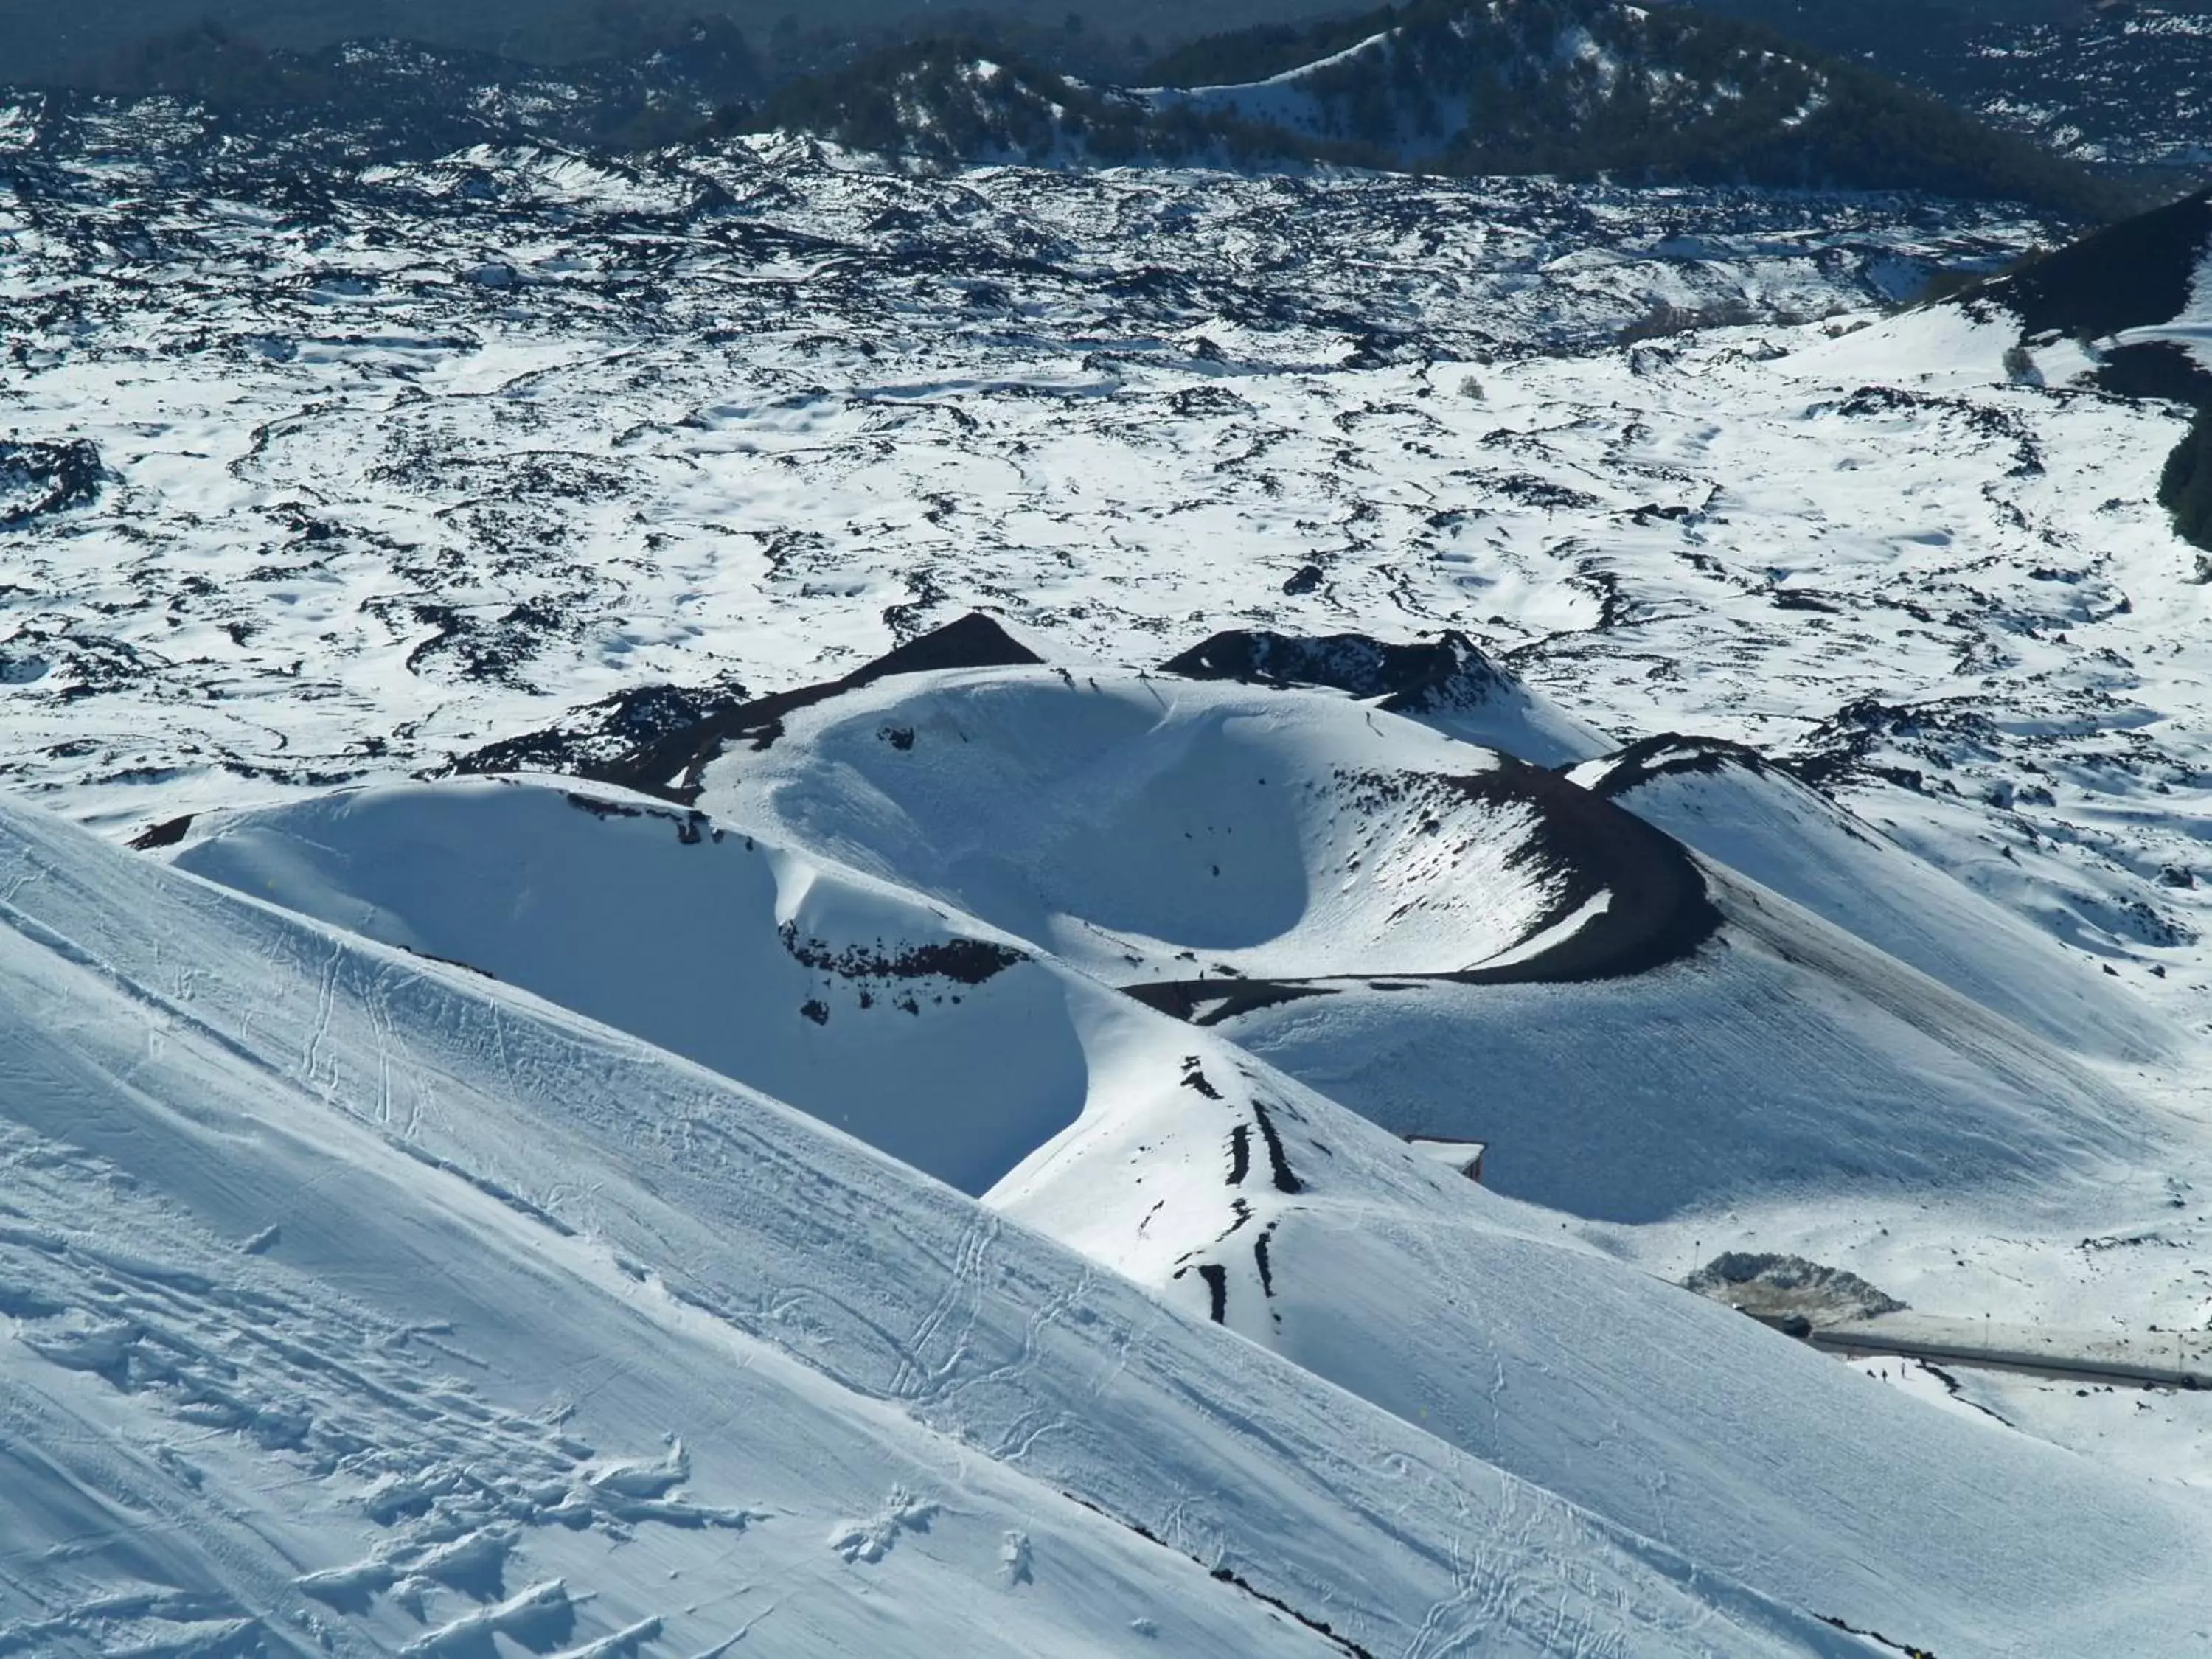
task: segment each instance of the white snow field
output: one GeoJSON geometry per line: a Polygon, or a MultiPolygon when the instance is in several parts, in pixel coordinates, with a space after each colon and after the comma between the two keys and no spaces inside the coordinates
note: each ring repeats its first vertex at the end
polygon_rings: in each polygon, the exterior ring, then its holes
{"type": "MultiPolygon", "coordinates": [[[[2199,1547],[2194,1510],[2009,1430],[1929,1411],[1747,1321],[1595,1255],[1548,1217],[1486,1194],[1333,1103],[1055,959],[1048,939],[1097,939],[1082,920],[1109,902],[1153,902],[1123,871],[1146,872],[1173,897],[1218,880],[1225,891],[1156,911],[1237,934],[1262,960],[1277,933],[1358,960],[1358,908],[1289,916],[1280,907],[1359,848],[1386,872],[1408,781],[1476,771],[1500,758],[1328,696],[1158,680],[1138,685],[1016,668],[894,678],[786,714],[765,752],[735,744],[705,772],[711,814],[565,780],[465,781],[349,794],[196,824],[179,863],[324,918],[488,971],[669,1044],[981,1193],[985,1202],[1473,1454],[1770,1597],[1942,1650],[2026,1651],[2092,1638],[2070,1599],[2019,1603],[2009,1575],[2049,1584],[2080,1516],[2118,1501],[2187,1553],[2199,1547]],[[1255,768],[1311,779],[1356,763],[1370,783],[1357,803],[1259,783],[1255,768]],[[953,887],[1041,925],[1017,937],[954,908],[953,887]],[[1185,825],[1212,830],[1194,875],[1174,867],[1185,825]],[[1015,856],[984,860],[955,832],[989,825],[1015,856]],[[1102,836],[1128,849],[1127,860],[1085,859],[1073,836],[1102,836]],[[972,985],[943,971],[963,950],[994,950],[972,985]],[[1230,868],[1267,877],[1259,904],[1230,868]],[[1028,1155],[1000,1178],[1006,1148],[1026,1139],[1028,1155]],[[2043,1533],[2021,1515],[2075,1517],[2043,1533]],[[846,874],[830,848],[872,866],[846,874]]],[[[2079,1181],[2067,1158],[2146,1153],[2157,1126],[2116,1094],[2051,1102],[2022,1087],[2003,1096],[1974,1068],[2016,1030],[1960,1010],[1923,1037],[1925,1082],[1856,1132],[1770,1126],[1751,1077],[1716,1103],[1735,1136],[1774,1135],[1833,1192],[1864,1177],[1862,1144],[1921,1133],[1922,1191],[1960,1202],[2079,1181]],[[2036,1161],[1975,1161],[2002,1133],[2036,1161]]],[[[1478,856],[1449,874],[1452,828],[1417,839],[1445,849],[1406,878],[1398,902],[1499,913],[1498,870],[1478,856]]],[[[1741,1025],[1753,1010],[1694,1007],[1663,969],[1557,993],[1644,987],[1634,1016],[1650,1028],[1741,1025]]],[[[1866,972],[1871,951],[1805,942],[1821,925],[1797,912],[1796,998],[1821,994],[1811,970],[1866,972]]],[[[1775,1174],[1675,1107],[1666,1119],[1699,1154],[1775,1191],[1775,1174]]],[[[1877,1064],[1889,1032],[1838,1024],[1859,1047],[1819,1056],[1835,1073],[1877,1064]]],[[[1552,1032],[1563,1061],[1643,1056],[1552,1032]]],[[[1121,933],[1089,965],[1137,979],[1121,933]]],[[[1387,1030],[1361,1041],[1398,1073],[1387,1030]]],[[[1408,983],[1378,1003],[1419,1003],[1408,983]]]]}
{"type": "MultiPolygon", "coordinates": [[[[1631,838],[1624,815],[1492,751],[1443,739],[1389,714],[1316,695],[1012,668],[953,677],[891,677],[791,714],[766,751],[733,744],[703,771],[702,806],[966,909],[1115,983],[1182,981],[1178,1006],[1398,1133],[1489,1141],[1492,1182],[1509,1193],[1588,1217],[1638,1222],[1726,1201],[1884,1183],[1959,1200],[1981,1184],[2050,1189],[2142,1162],[2179,1127],[2057,1048],[1747,881],[1698,871],[1631,838]]],[[[2102,975],[2046,945],[2022,954],[2016,977],[2081,1050],[2171,1060],[2186,1044],[2154,1014],[2101,988],[2102,975]]],[[[1930,960],[1987,951],[1982,902],[1900,852],[1893,862],[1930,895],[1912,940],[1930,960]]],[[[1747,848],[1808,864],[1826,845],[1790,825],[1737,818],[1747,848]]]]}
{"type": "Polygon", "coordinates": [[[700,805],[732,823],[755,824],[969,911],[1111,979],[1458,972],[1503,963],[1570,937],[1607,909],[1603,872],[1572,870],[1547,856],[1546,773],[1344,698],[1150,676],[1013,667],[952,678],[893,676],[788,715],[784,736],[763,753],[736,744],[705,769],[700,805]]]}
{"type": "Polygon", "coordinates": [[[1573,769],[1572,777],[1712,859],[1806,907],[1832,924],[2068,1050],[2117,1060],[2154,1059],[2173,1053],[2179,1036],[2128,992],[2015,915],[1901,847],[1876,828],[1749,750],[1732,746],[1662,737],[1573,769]]]}
{"type": "MultiPolygon", "coordinates": [[[[307,1652],[690,1654],[742,1645],[798,1654],[1407,1652],[1854,1653],[1861,1644],[1361,1401],[763,1097],[460,969],[416,963],[100,847],[82,830],[0,806],[0,1035],[7,1318],[0,1378],[9,1480],[0,1512],[0,1647],[9,1652],[307,1652]],[[1343,1633],[1343,1643],[1282,1614],[1263,1595],[1343,1633]]],[[[1996,1484],[2083,1507],[2091,1520],[2032,1533],[1998,1628],[2027,1605],[2074,1631],[2173,1629],[2195,1534],[2156,1495],[2026,1443],[1996,1484]]],[[[1725,1332],[1734,1317],[1652,1285],[1642,1290],[1725,1332]]]]}
{"type": "Polygon", "coordinates": [[[2107,307],[2093,242],[1960,306],[1893,311],[1936,268],[1988,268],[2069,231],[2007,210],[1915,199],[1352,176],[981,169],[934,178],[781,139],[606,160],[528,149],[388,165],[326,132],[258,149],[172,102],[64,112],[34,100],[0,114],[0,1654],[400,1653],[414,1659],[1089,1654],[2180,1656],[2212,1650],[2212,1395],[1826,1355],[1672,1283],[1727,1250],[1848,1268],[1924,1320],[2152,1354],[2212,1329],[2210,562],[2176,538],[2154,490],[2186,413],[2112,377],[2201,364],[2209,211],[2166,215],[2107,307]],[[1485,1142],[1480,1188],[1403,1138],[1485,1142]]]}

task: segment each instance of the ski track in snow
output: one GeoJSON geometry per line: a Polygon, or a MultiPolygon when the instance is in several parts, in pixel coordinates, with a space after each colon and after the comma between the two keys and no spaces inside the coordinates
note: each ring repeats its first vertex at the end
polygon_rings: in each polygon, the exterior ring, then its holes
{"type": "MultiPolygon", "coordinates": [[[[1852,1263],[1920,1306],[2077,1321],[2205,1318],[2201,1200],[2204,1005],[2212,704],[2199,665],[2209,586],[2150,498],[2179,416],[2082,390],[2055,345],[2039,386],[2006,375],[2007,333],[1944,313],[1872,314],[1941,262],[1995,260],[2057,230],[2001,211],[1895,200],[1387,179],[994,170],[927,179],[781,141],[618,164],[521,150],[386,168],[228,153],[184,111],[154,104],[10,153],[0,185],[0,437],[50,469],[97,451],[89,499],[34,514],[0,541],[0,785],[112,835],[412,773],[641,684],[765,693],[832,678],[973,605],[1007,616],[1077,683],[1162,662],[1218,629],[1467,634],[1591,729],[1733,739],[1804,763],[1882,844],[1733,781],[1650,785],[1628,804],[1713,855],[1759,812],[1815,851],[1750,872],[1836,921],[1854,882],[1899,881],[1875,942],[2036,1031],[2029,1043],[1763,894],[1729,888],[1749,949],[1654,975],[1586,1024],[1577,988],[1485,1000],[1522,1037],[1483,1058],[1575,1092],[1543,1035],[1764,1003],[1813,971],[1856,988],[1719,1044],[1810,1146],[1816,1091],[1765,1049],[1795,1031],[1802,1067],[1883,1030],[1986,1109],[1875,1146],[1838,1193],[1777,1192],[1615,1112],[1612,1187],[1576,1167],[1571,1109],[1522,1127],[1583,1237],[1676,1274],[1717,1249],[1781,1245],[1852,1263]],[[1628,346],[1613,337],[1652,307],[1746,301],[1768,322],[1628,346]],[[1977,1200],[1932,1216],[1922,1194],[1947,1170],[1977,1200]],[[2048,1205],[2011,1204],[2013,1172],[2051,1182],[2048,1205]]],[[[992,1194],[1005,1220],[696,1070],[463,971],[415,964],[11,822],[0,881],[13,1101],[0,1101],[0,1445],[41,1506],[17,1553],[0,1515],[0,1651],[252,1652],[720,1651],[765,1620],[799,1652],[880,1650],[879,1607],[920,1646],[957,1647],[979,1594],[1006,1597],[1005,1650],[1326,1651],[1320,1638],[1206,1574],[1217,1567],[1388,1652],[1863,1651],[1812,1614],[1867,1618],[1869,1568],[1809,1534],[1717,1571],[1693,1552],[1740,1544],[1668,1468],[1634,1492],[1605,1482],[1633,1412],[1536,1438],[1540,1321],[1456,1392],[1325,1322],[1372,1283],[1331,1230],[1385,1240],[1455,1341],[1452,1232],[1408,1227],[1401,1176],[1315,1170],[1290,1091],[1229,1070],[1234,1040],[1396,1128],[1427,1128],[1474,1005],[1387,987],[1231,1018],[1186,1074],[1108,1068],[946,1181],[992,1194]],[[753,1411],[801,1437],[803,1471],[724,1433],[753,1411]],[[1835,1603],[1786,1608],[1749,1583],[1771,1570],[1835,1603]],[[1577,1504],[1481,1459],[1539,1458],[1577,1504]],[[499,1319],[563,1305],[574,1340],[499,1319]],[[1367,1400],[1197,1324],[1209,1316],[1367,1400]],[[481,1300],[441,1248],[487,1251],[481,1300]]],[[[2195,1629],[2162,1565],[2202,1555],[2208,1418],[2191,1406],[2000,1378],[1950,1386],[1898,1370],[1963,1435],[2000,1418],[2156,1492],[2086,1485],[2085,1560],[2158,1641],[2195,1629]]],[[[968,890],[886,855],[866,873],[744,867],[805,944],[755,939],[763,961],[870,1005],[805,953],[858,914],[931,941],[968,890]]],[[[2046,1574],[1974,1588],[2066,1651],[2069,1557],[2037,1532],[2046,1574]]],[[[1152,949],[1070,910],[1045,945],[1098,975],[1152,949]]],[[[1003,1010],[1080,1004],[1058,960],[1024,959],[975,1000],[1003,1010]]],[[[1988,1512],[2054,1474],[2008,1440],[1988,1512]]],[[[1947,1659],[1988,1630],[1928,1599],[1947,1659]]]]}
{"type": "Polygon", "coordinates": [[[768,1589],[798,1652],[866,1647],[872,1604],[824,1573],[895,1574],[901,1644],[1108,1652],[1138,1615],[1190,1651],[1314,1652],[1326,1644],[1209,1569],[1320,1613],[1384,1651],[1424,1626],[1506,1652],[1601,1650],[1633,1628],[1655,1652],[1827,1651],[1821,1627],[1753,1594],[1718,1612],[1682,1564],[1238,1340],[1168,1316],[1134,1286],[745,1091],[468,975],[346,945],[325,997],[332,936],[10,811],[0,868],[41,907],[0,933],[9,1178],[0,1198],[13,1343],[0,1351],[0,1398],[33,1458],[32,1539],[55,1504],[88,1505],[77,1561],[0,1570],[3,1639],[68,1652],[145,1641],[144,1620],[210,1607],[271,1647],[460,1651],[496,1630],[550,1644],[723,1639],[732,1583],[768,1589]],[[416,1032],[440,1100],[404,1142],[375,1117],[378,994],[416,1032]],[[1475,1601],[1439,1522],[1473,1507],[1490,1541],[1475,1601]],[[200,965],[188,1014],[142,989],[148,965],[186,949],[200,965]],[[161,1549],[138,1556],[116,1510],[161,1511],[161,1549]],[[309,1086],[289,1059],[319,1028],[328,1065],[309,1086]],[[1005,1534],[1028,1537],[1030,1583],[1007,1583],[1005,1534]],[[972,1630],[973,1571],[999,1595],[989,1631],[972,1630]],[[675,1580],[725,1588],[694,1603],[675,1580]],[[149,1582],[167,1599],[116,1601],[149,1582]]]}

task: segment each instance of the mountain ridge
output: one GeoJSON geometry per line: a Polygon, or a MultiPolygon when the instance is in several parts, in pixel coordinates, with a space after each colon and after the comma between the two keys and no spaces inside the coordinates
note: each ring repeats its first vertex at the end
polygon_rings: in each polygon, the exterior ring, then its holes
{"type": "Polygon", "coordinates": [[[1848,62],[1808,52],[1756,27],[1676,5],[1654,10],[1603,0],[1413,0],[1340,22],[1212,37],[1160,60],[1152,86],[1061,66],[1068,42],[951,30],[887,46],[835,53],[828,64],[780,68],[726,20],[659,21],[635,49],[556,67],[392,40],[270,50],[211,25],[155,41],[99,82],[112,95],[196,100],[244,136],[344,130],[395,156],[535,140],[630,151],[719,135],[789,130],[932,166],[993,161],[1049,166],[1205,165],[1267,169],[1333,167],[1898,190],[2025,200],[2081,219],[2101,218],[2130,204],[2129,191],[1848,62]]]}

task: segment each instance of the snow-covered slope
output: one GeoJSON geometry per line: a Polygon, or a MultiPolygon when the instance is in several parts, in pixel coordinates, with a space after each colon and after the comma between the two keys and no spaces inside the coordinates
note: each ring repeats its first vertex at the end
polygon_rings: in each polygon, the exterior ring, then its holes
{"type": "MultiPolygon", "coordinates": [[[[500,1633],[540,1650],[692,1654],[755,1633],[787,1652],[1329,1652],[1341,1647],[1257,1598],[1270,1595],[1371,1650],[1545,1652],[1626,1644],[1638,1653],[1854,1652],[1825,1625],[1713,1580],[1669,1548],[1615,1529],[1224,1333],[1171,1314],[1125,1281],[752,1092],[471,975],[344,938],[99,846],[77,830],[0,807],[0,1042],[9,1059],[1,1243],[11,1328],[0,1358],[9,1465],[0,1628],[30,1651],[483,1651],[500,1633]]],[[[2158,1584],[2103,1555],[2075,1563],[2151,1630],[2165,1620],[2158,1584]]],[[[2192,1547],[2153,1504],[2127,1516],[2169,1565],[2192,1547]]]]}
{"type": "Polygon", "coordinates": [[[1741,745],[1661,735],[1574,769],[1576,780],[1707,855],[2072,1053],[2127,1060],[2155,1059],[2175,1053],[2179,1035],[2089,963],[2070,957],[2043,933],[1907,851],[1833,801],[1741,745]]]}
{"type": "Polygon", "coordinates": [[[1723,924],[1698,954],[1632,977],[1580,983],[1485,987],[1390,980],[1312,986],[1294,1000],[1224,1003],[1216,1022],[1224,1035],[1398,1133],[1486,1142],[1486,1181],[1508,1194],[1587,1217],[1639,1223],[1746,1205],[1876,1199],[1977,1208],[2089,1189],[2158,1157],[2175,1130],[2164,1114],[2063,1052],[1778,896],[1715,869],[1708,872],[1723,924]]]}
{"type": "MultiPolygon", "coordinates": [[[[905,1141],[1029,1134],[1033,1151],[985,1200],[1375,1403],[1535,1485],[1565,1494],[1628,1535],[1656,1538],[1769,1597],[1955,1648],[1982,1641],[2027,1650],[2100,1627],[2071,1590],[1998,1610],[2084,1547],[2070,1527],[2022,1530],[2015,1514],[2132,1512],[2125,1487],[2024,1437],[1929,1412],[1752,1324],[1599,1256],[1268,1068],[1049,961],[1025,961],[992,977],[1032,981],[1026,1000],[975,994],[906,1014],[838,987],[823,1045],[793,1006],[805,978],[787,960],[781,994],[757,994],[781,948],[757,864],[782,873],[826,959],[910,952],[922,905],[848,879],[841,903],[815,904],[830,875],[708,816],[608,813],[615,797],[485,781],[386,792],[239,819],[179,855],[187,864],[397,937],[429,939],[597,1012],[640,1010],[657,1030],[682,1027],[732,1076],[857,1089],[872,1069],[881,1109],[838,1116],[857,1133],[905,1141]],[[1025,1054],[1056,1046],[1072,1055],[1076,1082],[1039,1108],[1025,1054]],[[411,871],[449,866],[454,886],[433,891],[411,871]],[[1063,1132],[1057,1120],[1072,1097],[1080,1117],[1063,1132]],[[777,1052],[804,1047],[805,1069],[777,1052]]],[[[908,708],[1039,678],[1066,697],[1056,676],[999,670],[931,678],[908,687],[908,708]]],[[[2154,1499],[2142,1525],[2191,1551],[2193,1523],[2154,1499]]],[[[829,746],[797,715],[772,754],[829,746]]],[[[1285,703],[1340,704],[1291,691],[1255,700],[1299,732],[1285,703]]],[[[990,937],[958,915],[934,919],[957,937],[990,937]]],[[[2094,1543],[2086,1573],[2124,1571],[2094,1543]]],[[[1172,753],[1178,727],[1163,717],[1155,735],[1172,753]]],[[[971,712],[970,750],[993,734],[971,712]]],[[[945,780],[977,795],[973,773],[945,780]]]]}
{"type": "MultiPolygon", "coordinates": [[[[1824,1616],[1943,1652],[2186,1651],[2212,1423],[2202,1399],[1957,1380],[2021,1429],[1970,1454],[1838,1389],[1880,1385],[1657,1285],[1726,1250],[1790,1251],[1858,1272],[1927,1318],[2109,1332],[2142,1346],[2203,1321],[2206,1241],[2207,592],[2153,495],[2182,416],[2095,381],[2106,336],[2048,339],[1996,300],[1877,315],[1938,265],[1990,266],[2063,227],[1932,201],[1373,178],[987,170],[926,180],[791,140],[612,159],[486,149],[417,167],[234,143],[189,109],[1,116],[0,771],[10,791],[206,867],[246,899],[15,816],[1,1109],[26,1134],[3,1202],[10,1456],[70,1467],[0,1551],[21,1644],[128,1649],[170,1623],[314,1614],[358,1650],[404,1647],[482,1607],[468,1531],[514,1524],[508,1595],[562,1577],[583,1646],[662,1616],[668,1659],[708,1650],[773,1599],[798,1651],[973,1647],[947,1607],[1040,1586],[1002,1625],[1008,1650],[1266,1651],[1277,1629],[1202,1574],[1219,1566],[1372,1650],[1865,1651],[1824,1616]],[[1756,770],[1650,779],[1610,802],[1549,770],[1666,732],[1770,757],[1805,789],[1756,770]],[[501,1437],[568,1401],[578,1461],[463,1510],[482,1469],[540,1467],[501,1437]],[[202,1280],[244,1288],[301,1358],[266,1370],[202,1280]],[[1489,1198],[1396,1144],[1409,1131],[1486,1140],[1489,1198]],[[1014,639],[1004,655],[928,661],[934,627],[982,609],[1014,639]],[[769,1517],[691,1529],[615,1512],[659,1498],[769,1517]],[[525,764],[618,781],[406,782],[525,764]],[[80,1534],[118,1540],[82,1579],[39,1551],[80,1534]],[[1163,1569],[1061,1492],[1199,1562],[1163,1569]],[[1595,951],[1656,892],[1652,952],[1595,951]],[[372,1521],[353,1493],[387,1473],[404,1508],[372,1521]],[[337,938],[331,921],[501,976],[337,938]],[[228,1601],[124,1601],[139,1580],[228,1601]],[[355,1430],[393,1393],[412,1428],[355,1430]]],[[[2155,282],[2186,300],[2202,244],[2171,236],[2155,282]]]]}
{"type": "Polygon", "coordinates": [[[2076,1615],[2057,1608],[1992,1612],[2015,1569],[2054,1572],[2083,1540],[2024,1516],[2096,1515],[2130,1499],[2124,1482],[2029,1497],[2086,1472],[1988,1418],[1891,1409],[1898,1396],[1739,1316],[1693,1319],[1681,1295],[1564,1246],[1550,1217],[1505,1203],[1249,1063],[1192,1066],[1189,1091],[1091,1117],[994,1191],[991,1202],[1142,1277],[1169,1284],[1202,1275],[1230,1326],[1442,1437],[1797,1605],[1809,1606],[1936,1653],[2027,1652],[2045,1645],[2076,1615]]]}
{"type": "Polygon", "coordinates": [[[916,897],[653,799],[599,787],[553,787],[485,781],[371,790],[200,824],[177,859],[181,866],[370,937],[510,981],[797,1105],[964,1191],[979,1194],[1080,1112],[1092,1081],[1069,988],[1018,941],[916,897]]]}
{"type": "Polygon", "coordinates": [[[1273,692],[1228,683],[1028,667],[923,680],[890,678],[793,713],[772,746],[729,745],[703,771],[700,804],[732,822],[773,825],[779,835],[947,900],[1115,981],[1282,978],[1372,974],[1544,975],[1570,959],[1582,973],[1619,970],[1687,948],[1704,926],[1701,896],[1685,862],[1632,819],[1539,769],[1446,737],[1407,718],[1334,697],[1273,692]]]}
{"type": "MultiPolygon", "coordinates": [[[[878,682],[794,712],[767,750],[732,743],[704,769],[702,804],[722,817],[917,889],[1226,1033],[1395,1131],[1486,1140],[1503,1189],[1589,1216],[1635,1220],[1803,1186],[1901,1183],[1929,1192],[2065,1178],[2087,1160],[2123,1160],[2152,1144],[2154,1115],[2055,1048],[1810,915],[1738,878],[1700,872],[1677,846],[1582,788],[1382,712],[1309,693],[1015,668],[878,682]]],[[[2074,963],[2053,962],[2017,994],[2082,1052],[2162,1057],[2176,1040],[2148,1015],[2085,986],[2074,963]]],[[[1963,894],[1953,916],[1923,915],[1918,954],[1974,957],[1977,906],[1963,894]]],[[[1817,865],[1827,844],[1775,825],[1778,865],[1817,865]]]]}

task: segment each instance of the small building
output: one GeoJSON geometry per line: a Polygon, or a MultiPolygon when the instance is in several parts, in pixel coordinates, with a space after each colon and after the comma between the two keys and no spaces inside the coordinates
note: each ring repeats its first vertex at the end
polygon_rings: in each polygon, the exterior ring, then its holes
{"type": "Polygon", "coordinates": [[[1405,1138],[1413,1149],[1435,1161],[1448,1165],[1468,1180],[1481,1183],[1486,1143],[1475,1140],[1410,1134],[1405,1138]]]}

